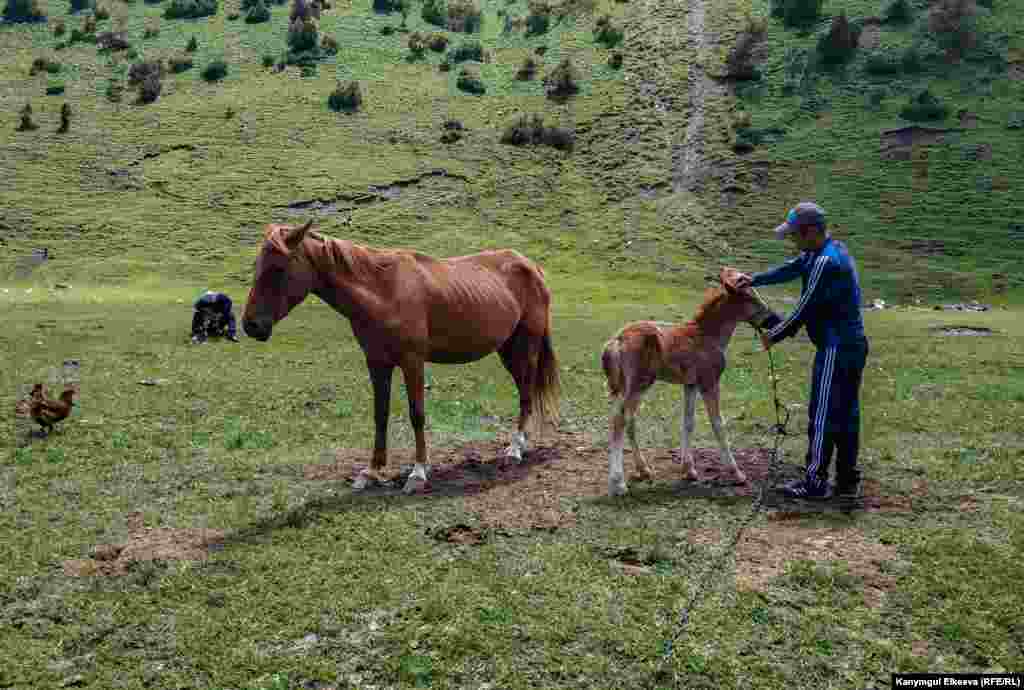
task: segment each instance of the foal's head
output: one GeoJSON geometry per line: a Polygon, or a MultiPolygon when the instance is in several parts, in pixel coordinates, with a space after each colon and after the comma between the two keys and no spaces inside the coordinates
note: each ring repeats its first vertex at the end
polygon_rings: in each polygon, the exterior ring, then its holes
{"type": "Polygon", "coordinates": [[[274,325],[288,314],[292,308],[301,302],[317,283],[315,270],[301,248],[302,242],[313,222],[309,222],[302,226],[271,224],[266,227],[263,245],[256,260],[254,280],[243,315],[243,328],[248,336],[263,341],[269,340],[274,325]]]}
{"type": "Polygon", "coordinates": [[[720,285],[713,293],[709,294],[698,318],[715,318],[721,321],[734,323],[744,321],[759,329],[767,329],[781,320],[753,288],[736,288],[734,283],[735,269],[723,268],[717,278],[713,280],[720,285]]]}

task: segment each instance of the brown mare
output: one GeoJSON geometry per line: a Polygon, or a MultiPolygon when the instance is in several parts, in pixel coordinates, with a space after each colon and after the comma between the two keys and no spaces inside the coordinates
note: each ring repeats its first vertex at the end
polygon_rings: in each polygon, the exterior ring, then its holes
{"type": "Polygon", "coordinates": [[[416,436],[416,461],[404,489],[407,494],[426,484],[428,460],[424,435],[424,363],[469,363],[497,352],[519,390],[520,408],[518,427],[505,454],[520,461],[527,448],[527,424],[536,407],[543,421],[552,422],[557,418],[560,385],[558,363],[551,345],[550,296],[540,267],[513,250],[497,250],[439,260],[414,251],[376,249],[310,232],[312,221],[302,226],[267,225],[263,245],[256,261],[254,281],[243,316],[244,331],[261,342],[270,339],[272,328],[312,292],[350,321],[354,334],[364,351],[374,391],[376,435],[371,467],[358,477],[354,485],[359,490],[378,477],[387,460],[387,431],[392,375],[396,366],[401,369],[406,384],[411,422],[416,436]]]}
{"type": "Polygon", "coordinates": [[[742,483],[747,479],[736,464],[722,426],[719,405],[719,380],[726,366],[725,350],[738,322],[745,321],[759,328],[768,327],[780,319],[750,288],[736,290],[729,287],[737,272],[733,269],[722,269],[719,279],[723,286],[709,289],[692,322],[681,324],[640,321],[627,324],[605,346],[602,362],[612,400],[609,451],[609,495],[624,495],[627,490],[623,461],[624,431],[628,434],[634,453],[634,461],[638,477],[645,480],[652,478],[652,473],[638,446],[635,427],[635,416],[642,396],[657,380],[684,385],[685,401],[681,427],[681,456],[686,479],[698,480],[690,449],[690,439],[695,427],[694,419],[696,395],[699,389],[721,451],[721,460],[729,462],[734,479],[742,483]]]}

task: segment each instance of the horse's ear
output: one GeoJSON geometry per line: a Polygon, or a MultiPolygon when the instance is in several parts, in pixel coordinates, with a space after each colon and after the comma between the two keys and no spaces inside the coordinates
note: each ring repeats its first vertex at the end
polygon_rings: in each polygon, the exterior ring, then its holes
{"type": "Polygon", "coordinates": [[[312,219],[302,226],[290,229],[285,236],[285,243],[289,250],[292,250],[299,245],[304,238],[307,232],[313,224],[312,219]]]}

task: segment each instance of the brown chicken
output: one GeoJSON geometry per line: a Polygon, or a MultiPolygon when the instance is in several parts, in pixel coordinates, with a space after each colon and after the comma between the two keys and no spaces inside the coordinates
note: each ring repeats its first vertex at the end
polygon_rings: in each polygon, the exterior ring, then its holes
{"type": "Polygon", "coordinates": [[[73,397],[75,393],[72,388],[66,388],[58,400],[53,400],[46,397],[42,390],[42,385],[38,384],[33,390],[29,412],[31,418],[39,424],[44,431],[48,433],[59,422],[68,417],[74,404],[73,397]]]}

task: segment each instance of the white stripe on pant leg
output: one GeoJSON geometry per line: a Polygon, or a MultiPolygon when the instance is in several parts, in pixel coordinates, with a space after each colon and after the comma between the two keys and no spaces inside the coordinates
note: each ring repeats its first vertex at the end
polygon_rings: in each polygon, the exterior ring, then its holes
{"type": "Polygon", "coordinates": [[[807,473],[808,478],[815,480],[817,472],[822,460],[824,432],[828,421],[828,412],[831,384],[837,347],[830,347],[826,349],[825,362],[823,366],[821,381],[819,385],[819,406],[815,416],[815,440],[812,452],[812,461],[807,473]]]}

